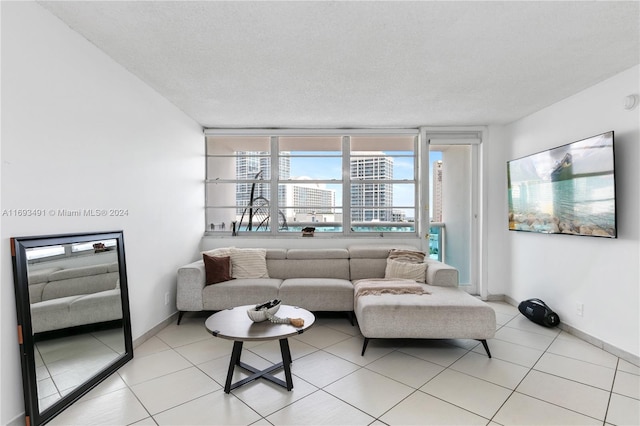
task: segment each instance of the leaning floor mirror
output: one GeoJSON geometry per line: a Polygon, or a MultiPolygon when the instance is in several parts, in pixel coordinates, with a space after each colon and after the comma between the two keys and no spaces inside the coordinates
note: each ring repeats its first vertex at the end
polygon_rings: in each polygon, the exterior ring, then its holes
{"type": "Polygon", "coordinates": [[[18,333],[22,370],[25,405],[25,418],[27,426],[45,424],[133,358],[133,352],[123,235],[122,231],[94,233],[12,238],[11,242],[18,325],[18,333]]]}

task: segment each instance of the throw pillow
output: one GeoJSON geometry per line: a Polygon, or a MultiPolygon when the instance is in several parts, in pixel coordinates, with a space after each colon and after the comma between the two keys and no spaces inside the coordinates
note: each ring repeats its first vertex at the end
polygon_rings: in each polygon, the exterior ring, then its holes
{"type": "Polygon", "coordinates": [[[224,247],[220,248],[216,248],[211,250],[201,252],[201,254],[205,254],[211,256],[218,257],[231,256],[231,251],[235,248],[233,247],[224,247]]]}
{"type": "Polygon", "coordinates": [[[206,254],[203,254],[203,258],[205,269],[205,286],[206,286],[233,279],[231,275],[231,262],[229,256],[220,257],[210,256],[206,254]]]}
{"type": "Polygon", "coordinates": [[[266,262],[266,249],[261,249],[251,248],[243,249],[233,248],[231,251],[232,275],[235,278],[269,278],[266,262]]]}
{"type": "MultiPolygon", "coordinates": [[[[206,255],[216,257],[220,257],[231,256],[231,251],[235,248],[233,247],[224,247],[220,248],[217,248],[206,251],[201,252],[202,255],[206,255]]],[[[232,274],[232,267],[231,265],[230,274],[231,276],[232,274]]]]}
{"type": "Polygon", "coordinates": [[[427,264],[425,263],[413,263],[403,262],[392,259],[387,259],[387,265],[385,271],[385,278],[400,278],[413,280],[420,283],[425,283],[425,275],[427,264]]]}
{"type": "Polygon", "coordinates": [[[424,252],[411,250],[397,249],[392,249],[388,255],[388,259],[392,259],[409,263],[424,263],[425,254],[424,252]]]}

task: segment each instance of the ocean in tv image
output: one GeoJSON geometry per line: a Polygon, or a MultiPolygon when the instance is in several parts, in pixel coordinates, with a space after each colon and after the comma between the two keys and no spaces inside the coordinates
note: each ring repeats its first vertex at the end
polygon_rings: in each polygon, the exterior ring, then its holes
{"type": "Polygon", "coordinates": [[[522,231],[546,233],[558,233],[601,237],[616,238],[616,212],[613,132],[608,132],[603,134],[507,162],[509,213],[509,229],[522,231]]]}

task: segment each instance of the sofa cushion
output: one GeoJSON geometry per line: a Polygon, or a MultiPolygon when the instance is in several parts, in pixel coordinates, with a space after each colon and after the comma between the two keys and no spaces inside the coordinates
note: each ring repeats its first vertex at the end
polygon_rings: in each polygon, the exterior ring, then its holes
{"type": "Polygon", "coordinates": [[[231,272],[233,278],[269,278],[269,276],[266,264],[266,249],[250,248],[241,248],[243,249],[233,248],[231,252],[232,271],[231,272]]]}
{"type": "Polygon", "coordinates": [[[420,283],[425,283],[425,275],[427,264],[423,263],[412,263],[391,259],[387,259],[387,265],[385,271],[385,278],[400,278],[413,280],[420,283]]]}
{"type": "Polygon", "coordinates": [[[384,258],[375,259],[367,258],[352,258],[349,263],[350,269],[350,277],[352,281],[370,278],[384,278],[386,266],[386,257],[384,258]]]}
{"type": "Polygon", "coordinates": [[[60,271],[63,268],[57,267],[50,267],[32,271],[30,270],[28,274],[28,281],[29,285],[32,285],[42,283],[49,281],[49,276],[54,272],[60,271]]]}
{"type": "Polygon", "coordinates": [[[266,249],[266,257],[267,261],[271,259],[286,259],[287,249],[286,249],[267,248],[269,249],[266,249]]]}
{"type": "Polygon", "coordinates": [[[122,319],[122,309],[121,294],[119,289],[114,289],[101,292],[85,295],[72,301],[69,306],[69,315],[74,319],[74,323],[83,324],[89,324],[120,319],[122,319]]]}
{"type": "Polygon", "coordinates": [[[349,259],[345,258],[327,258],[305,259],[272,259],[268,261],[269,275],[271,277],[283,279],[296,278],[324,278],[349,279],[349,259]]]}
{"type": "Polygon", "coordinates": [[[233,279],[231,275],[231,260],[230,256],[225,256],[221,257],[211,256],[207,254],[203,254],[203,260],[205,268],[205,285],[210,285],[233,279]]]}
{"type": "Polygon", "coordinates": [[[45,283],[33,284],[28,286],[29,292],[29,301],[30,303],[34,303],[41,302],[42,300],[42,295],[43,291],[47,284],[46,281],[45,283]]]}
{"type": "Polygon", "coordinates": [[[286,255],[287,259],[302,260],[331,259],[349,259],[349,251],[346,249],[289,249],[286,255]]]}
{"type": "Polygon", "coordinates": [[[351,281],[343,279],[325,278],[291,278],[283,281],[280,287],[278,295],[282,302],[289,305],[298,306],[313,311],[353,311],[353,286],[351,281]]]}
{"type": "Polygon", "coordinates": [[[386,259],[392,249],[417,250],[416,247],[405,245],[391,245],[369,244],[366,245],[362,244],[349,245],[347,249],[349,251],[351,259],[386,259]]]}
{"type": "Polygon", "coordinates": [[[370,244],[354,244],[347,247],[350,254],[350,279],[354,280],[370,278],[381,278],[385,277],[386,261],[392,249],[417,250],[416,247],[402,244],[392,245],[370,244]]]}
{"type": "Polygon", "coordinates": [[[80,294],[87,294],[114,289],[119,276],[119,272],[107,272],[107,265],[99,265],[97,266],[65,269],[51,274],[50,279],[42,291],[42,300],[46,300],[80,294]],[[89,272],[97,272],[95,275],[89,272]]]}
{"type": "Polygon", "coordinates": [[[214,285],[204,287],[202,291],[203,305],[203,310],[221,310],[243,305],[254,304],[259,304],[278,297],[278,289],[283,280],[271,278],[261,278],[257,279],[236,279],[219,283],[214,285]]]}
{"type": "Polygon", "coordinates": [[[82,267],[72,268],[65,269],[51,273],[49,277],[49,281],[56,281],[84,277],[97,275],[101,274],[105,274],[109,272],[109,268],[108,264],[103,264],[99,265],[87,266],[82,267]]]}
{"type": "Polygon", "coordinates": [[[54,299],[31,304],[32,333],[36,333],[64,328],[68,327],[68,322],[70,317],[69,306],[73,301],[82,297],[82,295],[71,296],[54,299]]]}

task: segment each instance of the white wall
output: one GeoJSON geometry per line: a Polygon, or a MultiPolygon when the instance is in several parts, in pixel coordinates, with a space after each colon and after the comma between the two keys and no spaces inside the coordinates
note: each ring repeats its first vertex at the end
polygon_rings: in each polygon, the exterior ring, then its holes
{"type": "Polygon", "coordinates": [[[204,140],[200,126],[159,95],[40,6],[32,2],[2,2],[2,144],[1,209],[128,209],[128,215],[123,217],[22,217],[2,216],[0,250],[1,280],[1,399],[0,424],[6,424],[24,412],[16,330],[15,306],[9,237],[77,232],[124,230],[125,245],[134,340],[175,313],[175,279],[177,267],[190,261],[196,254],[202,233],[203,222],[204,140]],[[164,303],[165,291],[171,294],[169,306],[164,303]]]}
{"type": "Polygon", "coordinates": [[[507,231],[506,184],[505,167],[501,166],[500,175],[502,181],[500,193],[494,195],[495,202],[500,205],[502,219],[498,229],[493,229],[498,236],[489,248],[501,243],[509,249],[503,252],[505,271],[499,279],[504,279],[508,286],[507,294],[517,301],[534,297],[541,298],[557,311],[564,323],[617,348],[638,356],[640,352],[640,295],[639,291],[640,227],[639,194],[640,170],[640,108],[630,111],[623,109],[623,100],[626,95],[639,93],[640,66],[637,66],[505,127],[503,142],[509,159],[516,158],[611,130],[615,131],[618,238],[614,239],[560,235],[549,235],[507,231]],[[584,303],[584,316],[577,316],[576,303],[584,303]]]}

